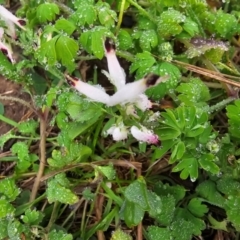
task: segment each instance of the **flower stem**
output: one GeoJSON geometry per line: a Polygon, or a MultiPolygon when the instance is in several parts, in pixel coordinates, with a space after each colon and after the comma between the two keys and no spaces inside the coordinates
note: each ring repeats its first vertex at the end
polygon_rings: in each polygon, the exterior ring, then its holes
{"type": "Polygon", "coordinates": [[[209,113],[213,113],[211,112],[217,111],[223,108],[230,103],[236,99],[237,98],[231,97],[228,98],[223,100],[214,105],[209,107],[210,106],[208,106],[203,109],[209,113]]]}
{"type": "Polygon", "coordinates": [[[18,125],[18,123],[0,114],[0,121],[2,121],[14,127],[17,127],[18,125]]]}
{"type": "Polygon", "coordinates": [[[126,0],[122,0],[121,3],[120,10],[119,14],[118,21],[116,28],[116,34],[118,34],[122,21],[123,17],[124,9],[126,0]]]}
{"type": "Polygon", "coordinates": [[[143,8],[136,2],[133,0],[127,0],[129,3],[138,9],[140,13],[146,16],[152,21],[155,23],[156,23],[156,20],[143,8]]]}

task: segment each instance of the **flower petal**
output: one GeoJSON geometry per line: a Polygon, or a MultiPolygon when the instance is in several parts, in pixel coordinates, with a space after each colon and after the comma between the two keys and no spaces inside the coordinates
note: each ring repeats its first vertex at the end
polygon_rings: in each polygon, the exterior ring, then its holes
{"type": "Polygon", "coordinates": [[[113,106],[121,103],[124,104],[128,102],[132,102],[137,98],[138,98],[140,94],[141,94],[150,87],[157,85],[163,78],[155,74],[150,74],[148,75],[142,79],[131,83],[126,84],[125,86],[120,89],[113,95],[110,98],[109,106],[113,106]]]}
{"type": "Polygon", "coordinates": [[[2,39],[4,32],[4,30],[1,26],[0,28],[0,39],[2,39]]]}
{"type": "Polygon", "coordinates": [[[25,30],[24,25],[26,25],[26,21],[22,19],[18,18],[9,11],[4,7],[0,5],[0,19],[1,19],[6,22],[5,23],[8,29],[6,30],[7,34],[11,36],[12,38],[16,39],[16,33],[14,24],[18,25],[18,26],[24,30],[25,30]]]}
{"type": "Polygon", "coordinates": [[[113,140],[115,141],[119,141],[124,140],[126,139],[128,134],[128,130],[127,129],[123,123],[122,121],[118,126],[114,125],[107,130],[107,134],[111,134],[113,136],[113,140]]]}
{"type": "Polygon", "coordinates": [[[139,96],[134,102],[136,106],[137,107],[141,110],[144,111],[152,107],[152,103],[151,102],[145,94],[140,94],[139,96]]]}
{"type": "Polygon", "coordinates": [[[111,77],[111,81],[113,85],[115,85],[117,89],[119,89],[123,87],[125,85],[126,81],[126,76],[124,71],[121,67],[116,56],[115,47],[115,45],[110,42],[112,41],[108,38],[107,38],[104,45],[105,45],[105,55],[107,59],[109,73],[111,77]]]}
{"type": "Polygon", "coordinates": [[[79,79],[71,77],[67,75],[66,76],[67,80],[68,78],[68,83],[71,85],[81,93],[88,97],[90,99],[94,101],[103,103],[108,105],[109,103],[109,96],[104,90],[84,82],[79,79]]]}
{"type": "Polygon", "coordinates": [[[136,138],[138,141],[145,142],[146,142],[150,144],[158,144],[159,140],[158,141],[158,136],[154,134],[151,130],[149,130],[146,128],[142,126],[141,129],[137,128],[136,126],[132,126],[131,129],[131,133],[135,139],[136,138]]]}
{"type": "Polygon", "coordinates": [[[0,17],[5,21],[10,21],[14,23],[20,27],[21,28],[25,30],[24,25],[26,25],[26,21],[17,17],[9,11],[4,7],[0,5],[0,17]]]}
{"type": "Polygon", "coordinates": [[[0,51],[7,57],[10,62],[14,63],[15,61],[13,58],[12,51],[11,47],[4,43],[0,41],[0,51]]]}

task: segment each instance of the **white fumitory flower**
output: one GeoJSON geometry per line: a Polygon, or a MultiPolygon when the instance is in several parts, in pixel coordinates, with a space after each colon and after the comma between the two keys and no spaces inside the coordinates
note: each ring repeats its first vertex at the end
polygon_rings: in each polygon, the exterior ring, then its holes
{"type": "Polygon", "coordinates": [[[135,139],[136,138],[138,141],[142,142],[146,142],[150,144],[158,144],[159,142],[158,136],[157,135],[153,133],[154,132],[150,130],[143,126],[141,126],[140,130],[138,127],[134,126],[132,126],[130,130],[131,130],[131,133],[135,139]]]}
{"type": "Polygon", "coordinates": [[[128,131],[126,127],[123,123],[121,123],[117,125],[114,125],[107,130],[107,134],[111,134],[113,136],[113,140],[118,141],[125,140],[127,138],[128,132],[128,131]]]}
{"type": "Polygon", "coordinates": [[[26,23],[26,21],[22,19],[18,18],[9,11],[4,7],[0,5],[0,19],[4,21],[6,25],[7,28],[6,33],[12,37],[12,38],[16,39],[16,33],[14,24],[15,24],[21,28],[21,29],[25,30],[24,26],[26,23]]]}
{"type": "Polygon", "coordinates": [[[11,46],[5,43],[3,38],[4,30],[4,29],[0,27],[0,50],[9,60],[10,61],[13,63],[14,62],[12,48],[11,50],[11,46]]]}
{"type": "Polygon", "coordinates": [[[67,75],[68,82],[73,86],[81,93],[88,97],[90,99],[94,101],[103,103],[109,106],[114,106],[119,104],[123,105],[129,103],[133,103],[143,111],[152,106],[147,97],[143,93],[149,88],[155,86],[159,83],[169,78],[167,76],[161,77],[155,74],[148,74],[143,78],[137,81],[130,83],[126,83],[126,77],[124,71],[121,67],[116,56],[115,47],[108,38],[105,42],[105,55],[107,59],[109,74],[109,79],[112,84],[116,87],[117,91],[111,96],[107,94],[104,90],[84,82],[79,79],[71,77],[67,75]]]}

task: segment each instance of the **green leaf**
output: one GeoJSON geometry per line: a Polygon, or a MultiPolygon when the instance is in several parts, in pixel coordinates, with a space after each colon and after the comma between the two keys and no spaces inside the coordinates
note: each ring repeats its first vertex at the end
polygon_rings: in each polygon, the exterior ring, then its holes
{"type": "Polygon", "coordinates": [[[117,15],[115,11],[113,10],[111,10],[110,5],[106,2],[99,1],[96,5],[96,6],[98,13],[98,17],[101,24],[109,28],[114,26],[115,22],[116,20],[117,22],[117,15]]]}
{"type": "Polygon", "coordinates": [[[156,192],[160,197],[164,196],[168,197],[167,196],[171,195],[175,198],[176,202],[177,203],[184,198],[186,191],[184,187],[178,185],[174,186],[169,186],[169,184],[164,184],[161,182],[159,182],[154,185],[154,192],[156,192]]]}
{"type": "Polygon", "coordinates": [[[184,142],[180,141],[174,146],[171,156],[171,157],[169,161],[170,164],[171,162],[171,164],[178,160],[182,158],[184,154],[186,149],[185,146],[184,142]]]}
{"type": "Polygon", "coordinates": [[[123,209],[124,220],[127,226],[130,227],[137,226],[142,220],[144,216],[144,210],[137,204],[133,202],[127,201],[127,200],[124,202],[123,209]]]}
{"type": "Polygon", "coordinates": [[[160,197],[158,196],[154,193],[148,190],[147,191],[146,184],[143,178],[138,178],[137,180],[132,183],[125,189],[124,194],[125,198],[130,202],[132,202],[140,206],[143,210],[153,212],[156,214],[160,213],[162,208],[161,201],[160,197]]]}
{"type": "Polygon", "coordinates": [[[209,154],[204,154],[200,157],[199,161],[199,165],[206,171],[208,171],[212,173],[213,174],[218,174],[220,172],[220,168],[214,163],[215,157],[213,154],[207,153],[209,154]]]}
{"type": "Polygon", "coordinates": [[[132,240],[132,237],[120,229],[117,229],[117,230],[113,232],[111,239],[112,240],[132,240]]]}
{"type": "Polygon", "coordinates": [[[237,20],[233,14],[225,13],[221,11],[217,11],[215,23],[215,26],[214,24],[217,33],[222,37],[225,38],[231,38],[237,31],[237,20]]]}
{"type": "Polygon", "coordinates": [[[60,31],[63,31],[69,35],[70,35],[74,32],[76,28],[74,24],[71,22],[63,18],[59,19],[58,19],[55,24],[56,29],[60,31]]]}
{"type": "Polygon", "coordinates": [[[172,172],[176,172],[181,171],[180,177],[183,179],[186,179],[190,176],[191,181],[194,182],[198,177],[198,163],[196,159],[194,158],[186,158],[182,157],[184,158],[172,169],[172,172]]]}
{"type": "Polygon", "coordinates": [[[7,133],[0,136],[0,148],[3,148],[4,145],[8,140],[13,138],[16,137],[16,136],[11,133],[13,132],[7,132],[7,133]]]}
{"type": "Polygon", "coordinates": [[[162,127],[156,130],[156,132],[162,142],[163,141],[175,139],[181,135],[181,131],[174,129],[170,127],[164,127],[166,126],[162,127]]]}
{"type": "Polygon", "coordinates": [[[76,138],[78,136],[83,133],[96,123],[99,119],[100,118],[98,114],[97,116],[94,115],[89,121],[79,122],[74,122],[68,123],[67,129],[65,129],[65,134],[68,134],[69,138],[72,139],[76,138]]]}
{"type": "Polygon", "coordinates": [[[228,119],[229,127],[229,131],[232,136],[236,138],[240,138],[240,131],[239,127],[240,123],[240,117],[239,119],[240,113],[240,100],[236,100],[234,103],[234,106],[233,104],[229,105],[226,107],[228,119]]]}
{"type": "Polygon", "coordinates": [[[1,192],[4,196],[5,194],[6,200],[7,198],[10,202],[15,200],[18,195],[20,194],[20,190],[15,183],[15,180],[12,178],[6,178],[0,181],[0,194],[1,192]]]}
{"type": "Polygon", "coordinates": [[[107,37],[113,37],[113,35],[107,28],[100,26],[95,26],[95,27],[82,33],[79,40],[80,40],[80,42],[83,46],[89,53],[93,53],[96,57],[100,59],[103,58],[104,54],[103,42],[101,41],[107,37]]]}
{"type": "Polygon", "coordinates": [[[228,48],[226,44],[222,41],[220,41],[212,39],[207,39],[199,37],[197,37],[191,40],[191,45],[186,52],[187,57],[190,58],[198,57],[202,55],[203,55],[208,58],[208,59],[214,63],[216,63],[220,61],[224,52],[228,50],[228,48]]]}
{"type": "Polygon", "coordinates": [[[12,153],[17,155],[18,157],[18,168],[23,171],[29,168],[31,164],[31,158],[29,154],[28,147],[25,142],[18,142],[14,144],[11,149],[12,153]]]}
{"type": "Polygon", "coordinates": [[[208,219],[212,226],[210,226],[214,229],[217,229],[222,230],[227,232],[228,231],[227,228],[227,222],[226,220],[220,221],[218,221],[209,214],[208,217],[208,219]]]}
{"type": "Polygon", "coordinates": [[[69,36],[60,35],[57,41],[55,46],[57,55],[57,59],[61,61],[63,65],[67,68],[69,72],[73,72],[71,71],[75,70],[75,63],[74,61],[77,54],[78,49],[78,45],[75,40],[72,40],[74,39],[67,37],[69,36]]]}
{"type": "Polygon", "coordinates": [[[205,104],[203,103],[207,101],[210,99],[210,95],[208,87],[198,78],[191,78],[189,82],[187,83],[181,83],[176,89],[177,92],[181,94],[178,97],[180,100],[181,101],[187,105],[201,106],[205,104]]]}
{"type": "Polygon", "coordinates": [[[24,216],[22,216],[22,219],[25,224],[36,225],[37,225],[42,221],[43,217],[43,213],[36,210],[33,210],[27,209],[24,216]]]}
{"type": "Polygon", "coordinates": [[[240,185],[239,181],[238,181],[232,177],[221,177],[217,182],[217,188],[218,190],[226,195],[233,195],[233,196],[238,194],[240,190],[240,185]]]}
{"type": "Polygon", "coordinates": [[[235,195],[230,195],[226,201],[226,205],[225,210],[226,208],[227,217],[228,221],[232,222],[233,226],[235,227],[237,231],[240,231],[240,217],[239,213],[240,209],[240,197],[235,195]]]}
{"type": "MultiPolygon", "coordinates": [[[[175,143],[174,141],[170,140],[163,140],[165,141],[161,141],[161,146],[160,148],[156,148],[153,154],[152,158],[153,160],[160,159],[168,152],[175,143]]],[[[159,132],[161,132],[161,129],[159,129],[159,132]]],[[[156,134],[158,132],[157,130],[156,134]]]]}
{"type": "Polygon", "coordinates": [[[0,239],[5,239],[8,235],[7,229],[8,223],[7,219],[0,219],[0,239]]]}
{"type": "Polygon", "coordinates": [[[150,226],[147,228],[147,232],[148,238],[150,240],[170,240],[172,239],[171,234],[171,233],[170,229],[166,228],[162,228],[155,226],[150,226]]]}
{"type": "Polygon", "coordinates": [[[204,216],[208,211],[208,207],[204,204],[202,204],[202,201],[198,198],[192,198],[189,203],[188,205],[188,209],[191,213],[197,217],[199,217],[199,218],[204,216]]]}
{"type": "Polygon", "coordinates": [[[135,71],[137,71],[137,75],[140,76],[138,75],[142,76],[149,72],[150,69],[156,61],[154,57],[152,57],[151,53],[146,51],[142,52],[144,53],[137,53],[134,61],[130,67],[130,72],[133,73],[135,71]]]}
{"type": "Polygon", "coordinates": [[[167,194],[169,195],[161,197],[162,203],[162,210],[160,214],[158,214],[154,217],[158,223],[162,226],[169,226],[172,221],[174,217],[175,207],[176,201],[173,195],[167,194]]]}
{"type": "Polygon", "coordinates": [[[143,51],[152,51],[150,50],[158,45],[158,38],[157,34],[154,29],[151,29],[143,31],[140,37],[139,42],[140,46],[143,51]]]}
{"type": "Polygon", "coordinates": [[[93,167],[96,168],[94,169],[101,173],[106,177],[107,177],[108,180],[112,180],[115,179],[116,175],[116,172],[113,166],[113,164],[108,165],[110,166],[97,166],[93,167]]]}
{"type": "Polygon", "coordinates": [[[102,116],[103,112],[99,106],[94,105],[90,105],[88,109],[84,110],[83,111],[82,106],[78,105],[70,105],[69,103],[67,110],[67,111],[70,115],[72,119],[76,120],[78,122],[84,122],[88,121],[92,119],[92,116],[95,116],[95,118],[99,118],[102,116]]]}
{"type": "Polygon", "coordinates": [[[62,174],[57,174],[54,178],[48,181],[47,188],[46,192],[49,203],[55,202],[58,201],[62,203],[69,204],[73,204],[77,202],[78,201],[78,197],[69,189],[65,187],[66,183],[64,182],[68,179],[63,178],[65,179],[59,178],[60,177],[57,175],[64,175],[62,174]]]}
{"type": "Polygon", "coordinates": [[[94,4],[94,0],[75,0],[73,3],[76,9],[77,8],[78,8],[84,5],[93,5],[94,4]]]}
{"type": "Polygon", "coordinates": [[[225,199],[217,190],[215,183],[209,180],[206,180],[197,186],[196,191],[200,196],[204,198],[210,203],[213,205],[215,205],[223,208],[223,207],[225,203],[225,199]]]}
{"type": "Polygon", "coordinates": [[[23,134],[29,134],[33,136],[36,135],[36,130],[39,126],[39,123],[36,121],[32,119],[30,119],[24,122],[20,122],[18,126],[18,130],[23,134]]]}
{"type": "Polygon", "coordinates": [[[66,148],[60,151],[55,149],[52,152],[52,157],[47,159],[48,162],[50,166],[57,168],[61,168],[67,165],[72,164],[76,164],[85,160],[92,154],[92,150],[88,147],[80,143],[74,142],[70,142],[70,144],[65,144],[66,148]],[[64,154],[63,152],[65,150],[64,154]]]}
{"type": "Polygon", "coordinates": [[[15,209],[14,208],[9,202],[8,200],[4,199],[0,199],[0,218],[3,218],[10,215],[14,213],[15,209]]]}
{"type": "Polygon", "coordinates": [[[183,25],[183,29],[191,36],[189,37],[194,37],[194,36],[199,34],[199,29],[197,23],[189,18],[186,18],[186,19],[183,25]]]}
{"type": "Polygon", "coordinates": [[[185,220],[189,223],[193,223],[193,226],[191,230],[192,234],[196,235],[200,235],[202,230],[204,230],[206,228],[205,224],[203,220],[196,217],[190,213],[187,209],[178,207],[176,210],[175,219],[179,219],[181,222],[181,220],[185,220]]]}
{"type": "Polygon", "coordinates": [[[171,227],[172,231],[172,235],[173,239],[184,240],[188,240],[192,239],[193,231],[194,227],[194,223],[187,221],[183,219],[178,219],[172,223],[171,227]]]}
{"type": "Polygon", "coordinates": [[[86,3],[85,2],[80,5],[78,5],[78,9],[72,14],[71,18],[75,23],[78,26],[83,26],[87,23],[89,25],[93,24],[96,21],[97,17],[97,12],[94,6],[86,3]]]}
{"type": "Polygon", "coordinates": [[[185,22],[186,18],[182,13],[173,9],[169,9],[168,11],[163,11],[158,22],[158,31],[159,35],[165,38],[172,36],[174,36],[180,34],[182,31],[182,26],[179,24],[185,22]]]}
{"type": "Polygon", "coordinates": [[[120,29],[118,35],[117,39],[118,41],[119,48],[122,50],[127,50],[133,46],[132,40],[131,36],[129,32],[123,29],[120,29]]]}
{"type": "Polygon", "coordinates": [[[45,60],[45,56],[47,59],[47,63],[50,65],[54,65],[56,63],[57,59],[57,55],[55,47],[55,45],[59,37],[58,35],[48,41],[42,43],[38,51],[37,52],[37,56],[43,63],[45,60]]]}
{"type": "Polygon", "coordinates": [[[47,21],[51,21],[55,20],[57,14],[59,14],[59,10],[58,6],[54,3],[50,3],[46,2],[46,3],[41,4],[37,7],[36,11],[36,15],[40,23],[46,23],[47,21]]]}
{"type": "Polygon", "coordinates": [[[174,89],[175,89],[179,82],[180,76],[181,78],[181,73],[178,67],[177,67],[170,63],[166,62],[162,62],[155,65],[151,68],[151,72],[152,72],[161,76],[169,76],[169,78],[165,81],[161,83],[154,87],[148,89],[146,92],[149,97],[155,100],[159,101],[159,99],[163,97],[169,90],[174,89]]]}
{"type": "Polygon", "coordinates": [[[55,229],[51,231],[48,235],[48,239],[51,240],[73,240],[73,238],[71,234],[68,234],[63,231],[62,230],[58,231],[55,229]]]}

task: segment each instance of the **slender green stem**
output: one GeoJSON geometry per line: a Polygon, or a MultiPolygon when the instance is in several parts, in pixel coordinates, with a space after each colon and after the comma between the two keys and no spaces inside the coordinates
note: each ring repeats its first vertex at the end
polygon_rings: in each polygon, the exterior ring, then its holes
{"type": "Polygon", "coordinates": [[[49,221],[47,227],[46,226],[46,231],[49,232],[52,226],[56,220],[58,216],[59,208],[60,204],[61,205],[57,200],[54,204],[53,210],[49,221]]]}
{"type": "Polygon", "coordinates": [[[0,114],[0,121],[2,121],[14,127],[17,127],[18,125],[18,123],[0,114]]]}
{"type": "Polygon", "coordinates": [[[118,21],[116,28],[116,35],[118,33],[122,22],[124,10],[126,0],[122,0],[121,3],[120,10],[119,14],[118,21]]]}
{"type": "Polygon", "coordinates": [[[127,0],[130,4],[137,8],[141,14],[147,16],[151,21],[156,22],[156,20],[143,8],[136,2],[133,0],[127,0]]]}
{"type": "Polygon", "coordinates": [[[209,107],[210,106],[205,107],[204,110],[210,113],[215,112],[213,111],[217,111],[223,108],[227,105],[237,99],[233,97],[228,97],[230,98],[225,99],[218,103],[214,105],[209,107]]]}
{"type": "Polygon", "coordinates": [[[94,56],[80,56],[75,59],[80,60],[86,61],[89,60],[94,60],[98,58],[94,56]]]}

